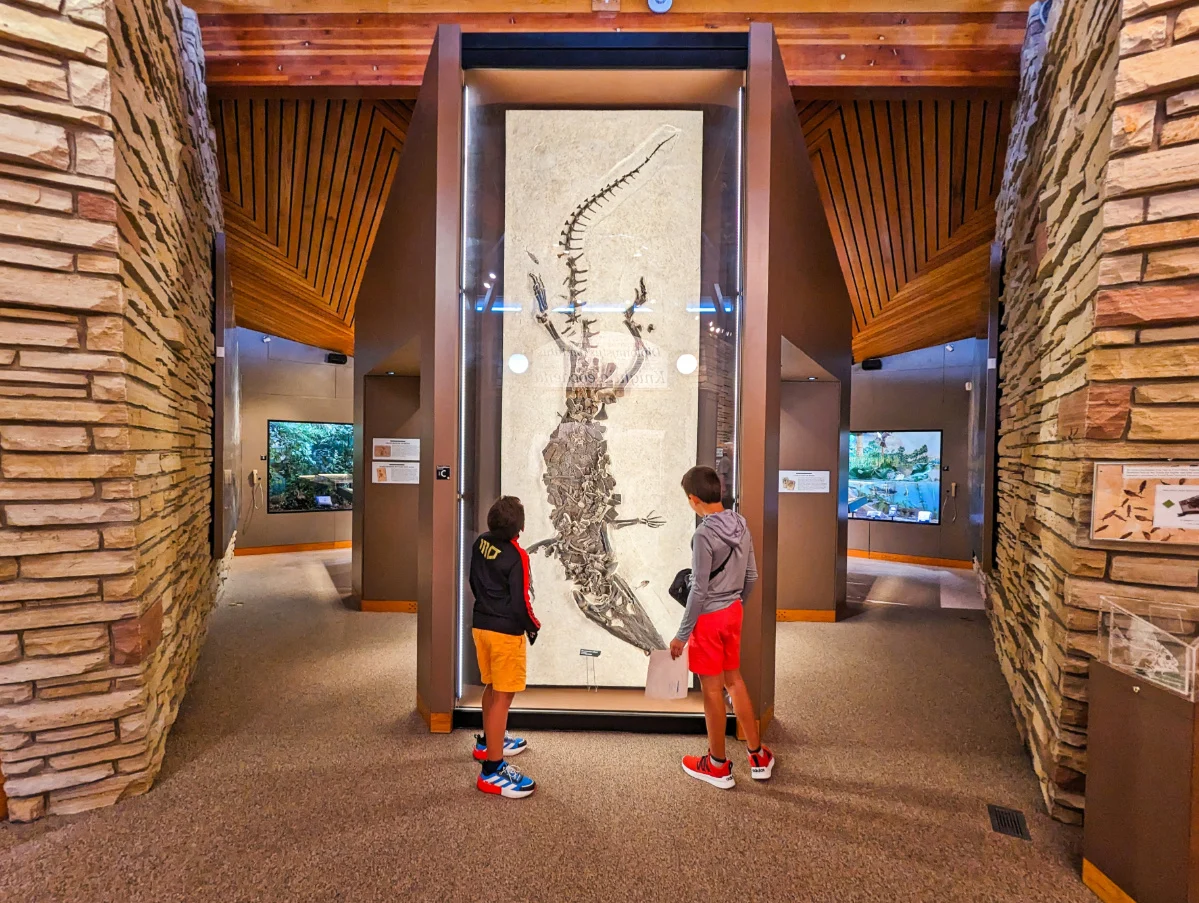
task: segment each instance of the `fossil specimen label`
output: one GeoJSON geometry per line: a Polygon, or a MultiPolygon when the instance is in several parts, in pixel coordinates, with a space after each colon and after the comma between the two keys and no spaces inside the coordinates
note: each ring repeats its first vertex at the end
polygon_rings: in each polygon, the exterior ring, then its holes
{"type": "Polygon", "coordinates": [[[666,593],[674,574],[689,563],[694,520],[678,481],[696,460],[699,373],[681,356],[699,357],[702,163],[702,113],[687,111],[534,111],[508,111],[506,123],[503,359],[519,355],[519,365],[505,367],[502,397],[501,491],[521,497],[526,507],[525,548],[530,550],[536,610],[544,629],[528,656],[530,685],[644,686],[649,649],[663,647],[673,637],[683,611],[666,593]],[[599,657],[580,655],[580,649],[599,650],[599,657]]]}

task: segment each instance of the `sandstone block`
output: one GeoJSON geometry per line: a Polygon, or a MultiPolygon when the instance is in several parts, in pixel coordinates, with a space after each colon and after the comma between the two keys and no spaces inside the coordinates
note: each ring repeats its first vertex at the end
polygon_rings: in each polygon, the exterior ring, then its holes
{"type": "Polygon", "coordinates": [[[76,172],[107,179],[116,179],[116,155],[115,146],[112,136],[107,134],[87,132],[80,132],[75,135],[75,152],[76,172]]]}
{"type": "Polygon", "coordinates": [[[94,109],[106,112],[111,111],[111,82],[107,67],[97,66],[77,61],[70,61],[68,68],[68,80],[71,100],[73,104],[79,107],[94,109]]]}
{"type": "Polygon", "coordinates": [[[44,795],[8,800],[8,811],[10,820],[21,823],[33,822],[42,818],[46,814],[45,799],[44,795]]]}
{"type": "Polygon", "coordinates": [[[73,211],[73,197],[71,192],[27,181],[19,181],[7,178],[0,178],[0,201],[21,206],[32,207],[64,213],[73,211]]]}
{"type": "Polygon", "coordinates": [[[64,685],[37,683],[37,699],[61,699],[89,695],[102,694],[114,689],[126,689],[120,686],[115,686],[113,681],[106,679],[72,683],[64,685]]]}
{"type": "Polygon", "coordinates": [[[162,638],[163,626],[163,608],[161,599],[139,617],[111,623],[111,634],[112,662],[116,665],[131,665],[143,663],[152,655],[162,638]]]}
{"type": "Polygon", "coordinates": [[[77,768],[103,762],[113,762],[120,759],[143,755],[147,748],[147,740],[141,740],[136,742],[100,747],[54,757],[49,760],[51,767],[58,769],[66,769],[77,768]]]}
{"type": "Polygon", "coordinates": [[[124,336],[125,322],[123,318],[112,316],[88,316],[86,327],[86,346],[89,351],[98,351],[121,352],[124,346],[124,336]]]}
{"type": "Polygon", "coordinates": [[[114,724],[110,721],[106,721],[38,732],[35,736],[37,743],[54,743],[101,734],[114,730],[114,724]]]}
{"type": "Polygon", "coordinates": [[[11,451],[86,451],[91,443],[86,427],[30,427],[11,425],[0,425],[0,449],[11,451]]]}
{"type": "Polygon", "coordinates": [[[0,366],[6,366],[10,364],[15,360],[16,352],[10,349],[0,349],[0,366]]]}
{"type": "Polygon", "coordinates": [[[1144,278],[1149,281],[1176,279],[1199,275],[1199,246],[1156,250],[1148,253],[1144,278]]]}
{"type": "Polygon", "coordinates": [[[0,85],[26,90],[34,93],[66,100],[69,96],[67,75],[60,66],[35,60],[6,56],[0,70],[0,85]]]}
{"type": "Polygon", "coordinates": [[[1121,58],[1165,47],[1169,33],[1166,15],[1162,15],[1129,23],[1121,27],[1119,39],[1119,51],[1121,58]]]}
{"type": "Polygon", "coordinates": [[[21,647],[20,638],[14,634],[0,634],[0,663],[5,663],[13,661],[21,657],[21,647]]]}
{"type": "Polygon", "coordinates": [[[1177,16],[1174,29],[1174,39],[1176,43],[1199,33],[1199,7],[1192,6],[1180,11],[1177,16]]]}
{"type": "Polygon", "coordinates": [[[1112,253],[1134,249],[1189,243],[1199,240],[1199,219],[1186,219],[1136,225],[1110,230],[1104,234],[1101,247],[1103,253],[1112,253]]]}
{"type": "Polygon", "coordinates": [[[1199,341],[1199,325],[1140,330],[1140,340],[1143,343],[1184,341],[1199,341]]]}
{"type": "Polygon", "coordinates": [[[1199,215],[1199,189],[1192,189],[1187,191],[1167,193],[1149,197],[1148,218],[1151,221],[1181,217],[1199,215]]]}
{"type": "Polygon", "coordinates": [[[1182,587],[1199,587],[1199,559],[1162,558],[1139,555],[1113,555],[1111,573],[1112,579],[1123,582],[1182,587]]]}
{"type": "Polygon", "coordinates": [[[12,684],[45,679],[81,675],[92,669],[107,664],[107,657],[103,651],[97,652],[93,651],[74,655],[39,658],[26,658],[16,663],[0,665],[0,684],[12,684]]]}
{"type": "Polygon", "coordinates": [[[0,156],[19,159],[43,166],[65,171],[70,165],[70,144],[66,130],[60,126],[0,112],[0,156]]]}
{"type": "Polygon", "coordinates": [[[1199,116],[1193,116],[1188,118],[1168,120],[1163,126],[1160,139],[1160,145],[1167,146],[1189,143],[1199,140],[1199,116]]]}
{"type": "Polygon", "coordinates": [[[25,745],[31,741],[31,735],[24,733],[8,732],[10,733],[0,733],[0,751],[7,752],[18,749],[25,745]]]}
{"type": "Polygon", "coordinates": [[[92,372],[119,372],[125,368],[125,360],[114,355],[91,353],[69,353],[22,350],[20,359],[21,367],[72,370],[84,370],[92,372]]]}
{"type": "Polygon", "coordinates": [[[1192,110],[1199,109],[1199,89],[1185,91],[1175,95],[1167,99],[1167,115],[1172,116],[1180,115],[1192,110]]]}
{"type": "Polygon", "coordinates": [[[145,706],[146,699],[144,690],[134,690],[66,700],[35,701],[20,705],[0,707],[0,731],[42,731],[102,720],[112,720],[145,706]]]}
{"type": "Polygon", "coordinates": [[[1123,437],[1131,405],[1131,387],[1090,384],[1061,399],[1058,407],[1057,424],[1059,438],[1082,438],[1113,439],[1123,437]]]}
{"type": "Polygon", "coordinates": [[[119,731],[122,742],[130,742],[148,736],[150,723],[147,711],[143,710],[123,717],[119,721],[119,731]]]}
{"type": "Polygon", "coordinates": [[[12,705],[26,702],[33,698],[33,683],[17,685],[4,685],[0,686],[0,705],[12,705]]]}
{"type": "Polygon", "coordinates": [[[72,815],[115,804],[120,799],[147,791],[151,785],[152,776],[145,773],[116,775],[105,780],[75,788],[51,793],[47,810],[50,815],[72,815]]]}
{"type": "Polygon", "coordinates": [[[0,37],[21,45],[72,58],[85,59],[100,63],[106,62],[108,57],[107,37],[103,32],[58,18],[39,15],[32,11],[6,4],[0,12],[0,37]]]}
{"type": "Polygon", "coordinates": [[[1180,382],[1178,383],[1153,383],[1135,387],[1135,404],[1199,404],[1199,382],[1180,382]]]}
{"type": "Polygon", "coordinates": [[[74,20],[101,26],[106,25],[106,16],[105,11],[108,5],[107,0],[63,0],[62,13],[74,20]]]}
{"type": "MultiPolygon", "coordinates": [[[[27,453],[5,455],[0,464],[0,472],[7,479],[95,479],[133,475],[135,463],[131,456],[118,454],[81,454],[41,455],[27,453]]],[[[0,399],[0,411],[3,411],[4,400],[0,399]]]]}
{"type": "Polygon", "coordinates": [[[114,773],[114,769],[110,762],[68,771],[55,771],[27,777],[10,779],[6,780],[4,786],[5,792],[15,797],[30,796],[64,788],[73,787],[98,781],[114,773]]]}
{"type": "MultiPolygon", "coordinates": [[[[77,212],[79,216],[89,220],[116,224],[118,213],[117,201],[114,196],[82,192],[77,195],[77,212]]],[[[115,246],[112,250],[116,250],[115,246]]]]}
{"type": "MultiPolygon", "coordinates": [[[[45,307],[106,313],[118,313],[121,307],[121,287],[117,280],[100,276],[71,273],[44,272],[0,265],[0,300],[45,307]]],[[[77,340],[65,345],[55,342],[33,342],[33,344],[61,347],[79,347],[77,340]]]]}
{"type": "Polygon", "coordinates": [[[90,252],[81,252],[76,257],[76,265],[79,272],[84,273],[117,275],[120,271],[120,260],[116,255],[90,252]]]}
{"type": "Polygon", "coordinates": [[[116,743],[117,736],[110,722],[99,726],[92,725],[87,728],[98,727],[100,731],[87,733],[80,737],[73,737],[57,741],[44,741],[40,739],[33,743],[27,743],[12,751],[0,754],[0,760],[6,763],[53,756],[89,748],[116,743]]]}
{"type": "Polygon", "coordinates": [[[1199,408],[1189,409],[1168,409],[1156,407],[1135,408],[1132,413],[1132,422],[1128,438],[1136,440],[1179,441],[1199,439],[1199,408]]]}
{"type": "Polygon", "coordinates": [[[121,501],[39,505],[9,505],[6,510],[8,525],[13,526],[30,526],[94,524],[137,520],[139,511],[137,503],[129,500],[121,501]]]}
{"type": "Polygon", "coordinates": [[[1114,198],[1125,195],[1188,187],[1199,184],[1199,144],[1182,146],[1115,158],[1109,161],[1106,173],[1106,191],[1108,197],[1114,198]]]}
{"type": "MultiPolygon", "coordinates": [[[[0,234],[28,240],[69,246],[93,250],[117,251],[118,247],[117,232],[114,221],[97,222],[72,216],[0,209],[0,234]]],[[[86,210],[104,211],[103,205],[96,203],[89,204],[81,200],[79,214],[84,217],[86,210]]],[[[106,198],[107,203],[115,206],[115,200],[106,198]]],[[[80,198],[95,197],[84,193],[80,198]]]]}
{"type": "Polygon", "coordinates": [[[8,556],[30,556],[61,552],[85,551],[99,548],[99,534],[95,529],[35,530],[0,529],[0,546],[8,556]]]}
{"type": "Polygon", "coordinates": [[[1144,218],[1144,201],[1140,198],[1127,198],[1119,200],[1109,201],[1104,204],[1102,210],[1103,223],[1105,227],[1112,227],[1132,224],[1141,222],[1144,218]]]}
{"type": "Polygon", "coordinates": [[[1107,254],[1100,261],[1099,285],[1109,285],[1136,282],[1140,279],[1143,260],[1143,254],[1139,253],[1128,254],[1107,254]]]}
{"type": "Polygon", "coordinates": [[[1199,318],[1199,286],[1189,285],[1148,285],[1102,290],[1097,294],[1095,304],[1095,325],[1099,327],[1109,327],[1151,325],[1163,324],[1199,318]]]}
{"type": "Polygon", "coordinates": [[[71,252],[24,245],[0,242],[0,263],[65,271],[73,269],[75,262],[75,255],[71,252]]]}
{"type": "Polygon", "coordinates": [[[92,497],[95,492],[93,484],[85,482],[68,482],[64,481],[48,482],[20,481],[8,479],[0,481],[0,501],[29,500],[84,499],[92,497]]]}
{"type": "Polygon", "coordinates": [[[1121,17],[1126,21],[1160,10],[1164,10],[1179,5],[1182,0],[1126,0],[1121,5],[1121,17]]]}
{"type": "Polygon", "coordinates": [[[1111,135],[1111,148],[1114,153],[1128,150],[1148,148],[1152,144],[1157,103],[1153,100],[1136,103],[1125,104],[1117,107],[1113,113],[1111,135]]]}
{"type": "Polygon", "coordinates": [[[1108,345],[1126,345],[1135,344],[1137,339],[1137,331],[1133,329],[1120,329],[1110,328],[1095,330],[1092,335],[1092,341],[1096,347],[1108,345]]]}
{"type": "Polygon", "coordinates": [[[94,624],[28,631],[22,636],[26,655],[31,656],[57,656],[88,652],[105,648],[108,641],[108,633],[104,625],[94,624]]]}
{"type": "Polygon", "coordinates": [[[1156,345],[1130,348],[1121,347],[1093,349],[1088,355],[1092,379],[1099,380],[1127,380],[1199,377],[1199,345],[1156,345]]]}
{"type": "Polygon", "coordinates": [[[1163,93],[1170,90],[1191,85],[1194,79],[1194,73],[1199,70],[1199,44],[1188,42],[1122,60],[1117,71],[1115,91],[1116,100],[1121,101],[1151,93],[1163,93]]]}
{"type": "Polygon", "coordinates": [[[127,550],[113,551],[52,554],[26,558],[21,561],[21,576],[30,579],[109,575],[127,573],[136,567],[136,555],[132,552],[127,550]]]}
{"type": "Polygon", "coordinates": [[[1,320],[0,325],[0,343],[22,346],[36,345],[65,348],[74,348],[79,346],[78,329],[74,326],[7,320],[1,320]]]}

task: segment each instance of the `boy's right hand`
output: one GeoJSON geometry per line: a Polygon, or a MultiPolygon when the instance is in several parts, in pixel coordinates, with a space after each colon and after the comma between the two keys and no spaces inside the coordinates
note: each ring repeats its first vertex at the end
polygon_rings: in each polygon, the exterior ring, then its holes
{"type": "Polygon", "coordinates": [[[538,636],[538,631],[534,630],[526,631],[526,635],[530,646],[534,645],[538,636]]]}
{"type": "Polygon", "coordinates": [[[686,643],[676,638],[670,642],[670,652],[672,656],[672,659],[676,659],[680,657],[686,643]]]}

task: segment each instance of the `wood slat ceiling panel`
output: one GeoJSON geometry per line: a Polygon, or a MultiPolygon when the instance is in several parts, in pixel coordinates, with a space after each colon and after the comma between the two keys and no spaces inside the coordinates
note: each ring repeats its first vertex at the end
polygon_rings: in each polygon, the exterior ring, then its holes
{"type": "Polygon", "coordinates": [[[354,302],[382,211],[397,167],[413,105],[409,101],[227,98],[213,101],[211,113],[216,132],[237,324],[332,350],[353,353],[354,302]]]}
{"type": "Polygon", "coordinates": [[[996,200],[1006,151],[1010,103],[993,99],[803,102],[797,106],[853,307],[855,358],[892,354],[975,335],[985,322],[988,259],[985,249],[993,238],[996,200]]]}

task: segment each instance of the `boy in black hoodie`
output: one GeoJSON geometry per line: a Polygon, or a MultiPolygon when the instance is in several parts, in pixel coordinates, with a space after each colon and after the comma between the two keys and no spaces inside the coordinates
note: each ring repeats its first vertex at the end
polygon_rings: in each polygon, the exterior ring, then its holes
{"type": "Polygon", "coordinates": [[[474,757],[483,763],[477,786],[478,790],[508,798],[527,798],[535,789],[535,782],[507,763],[504,757],[518,754],[528,748],[525,740],[507,735],[506,726],[508,712],[515,694],[526,689],[526,636],[530,645],[535,642],[540,625],[533,612],[529,557],[516,540],[524,527],[524,508],[518,497],[503,496],[492,505],[487,516],[488,531],[477,538],[472,548],[469,583],[475,598],[472,632],[484,689],[482,702],[484,735],[476,737],[474,757]]]}

